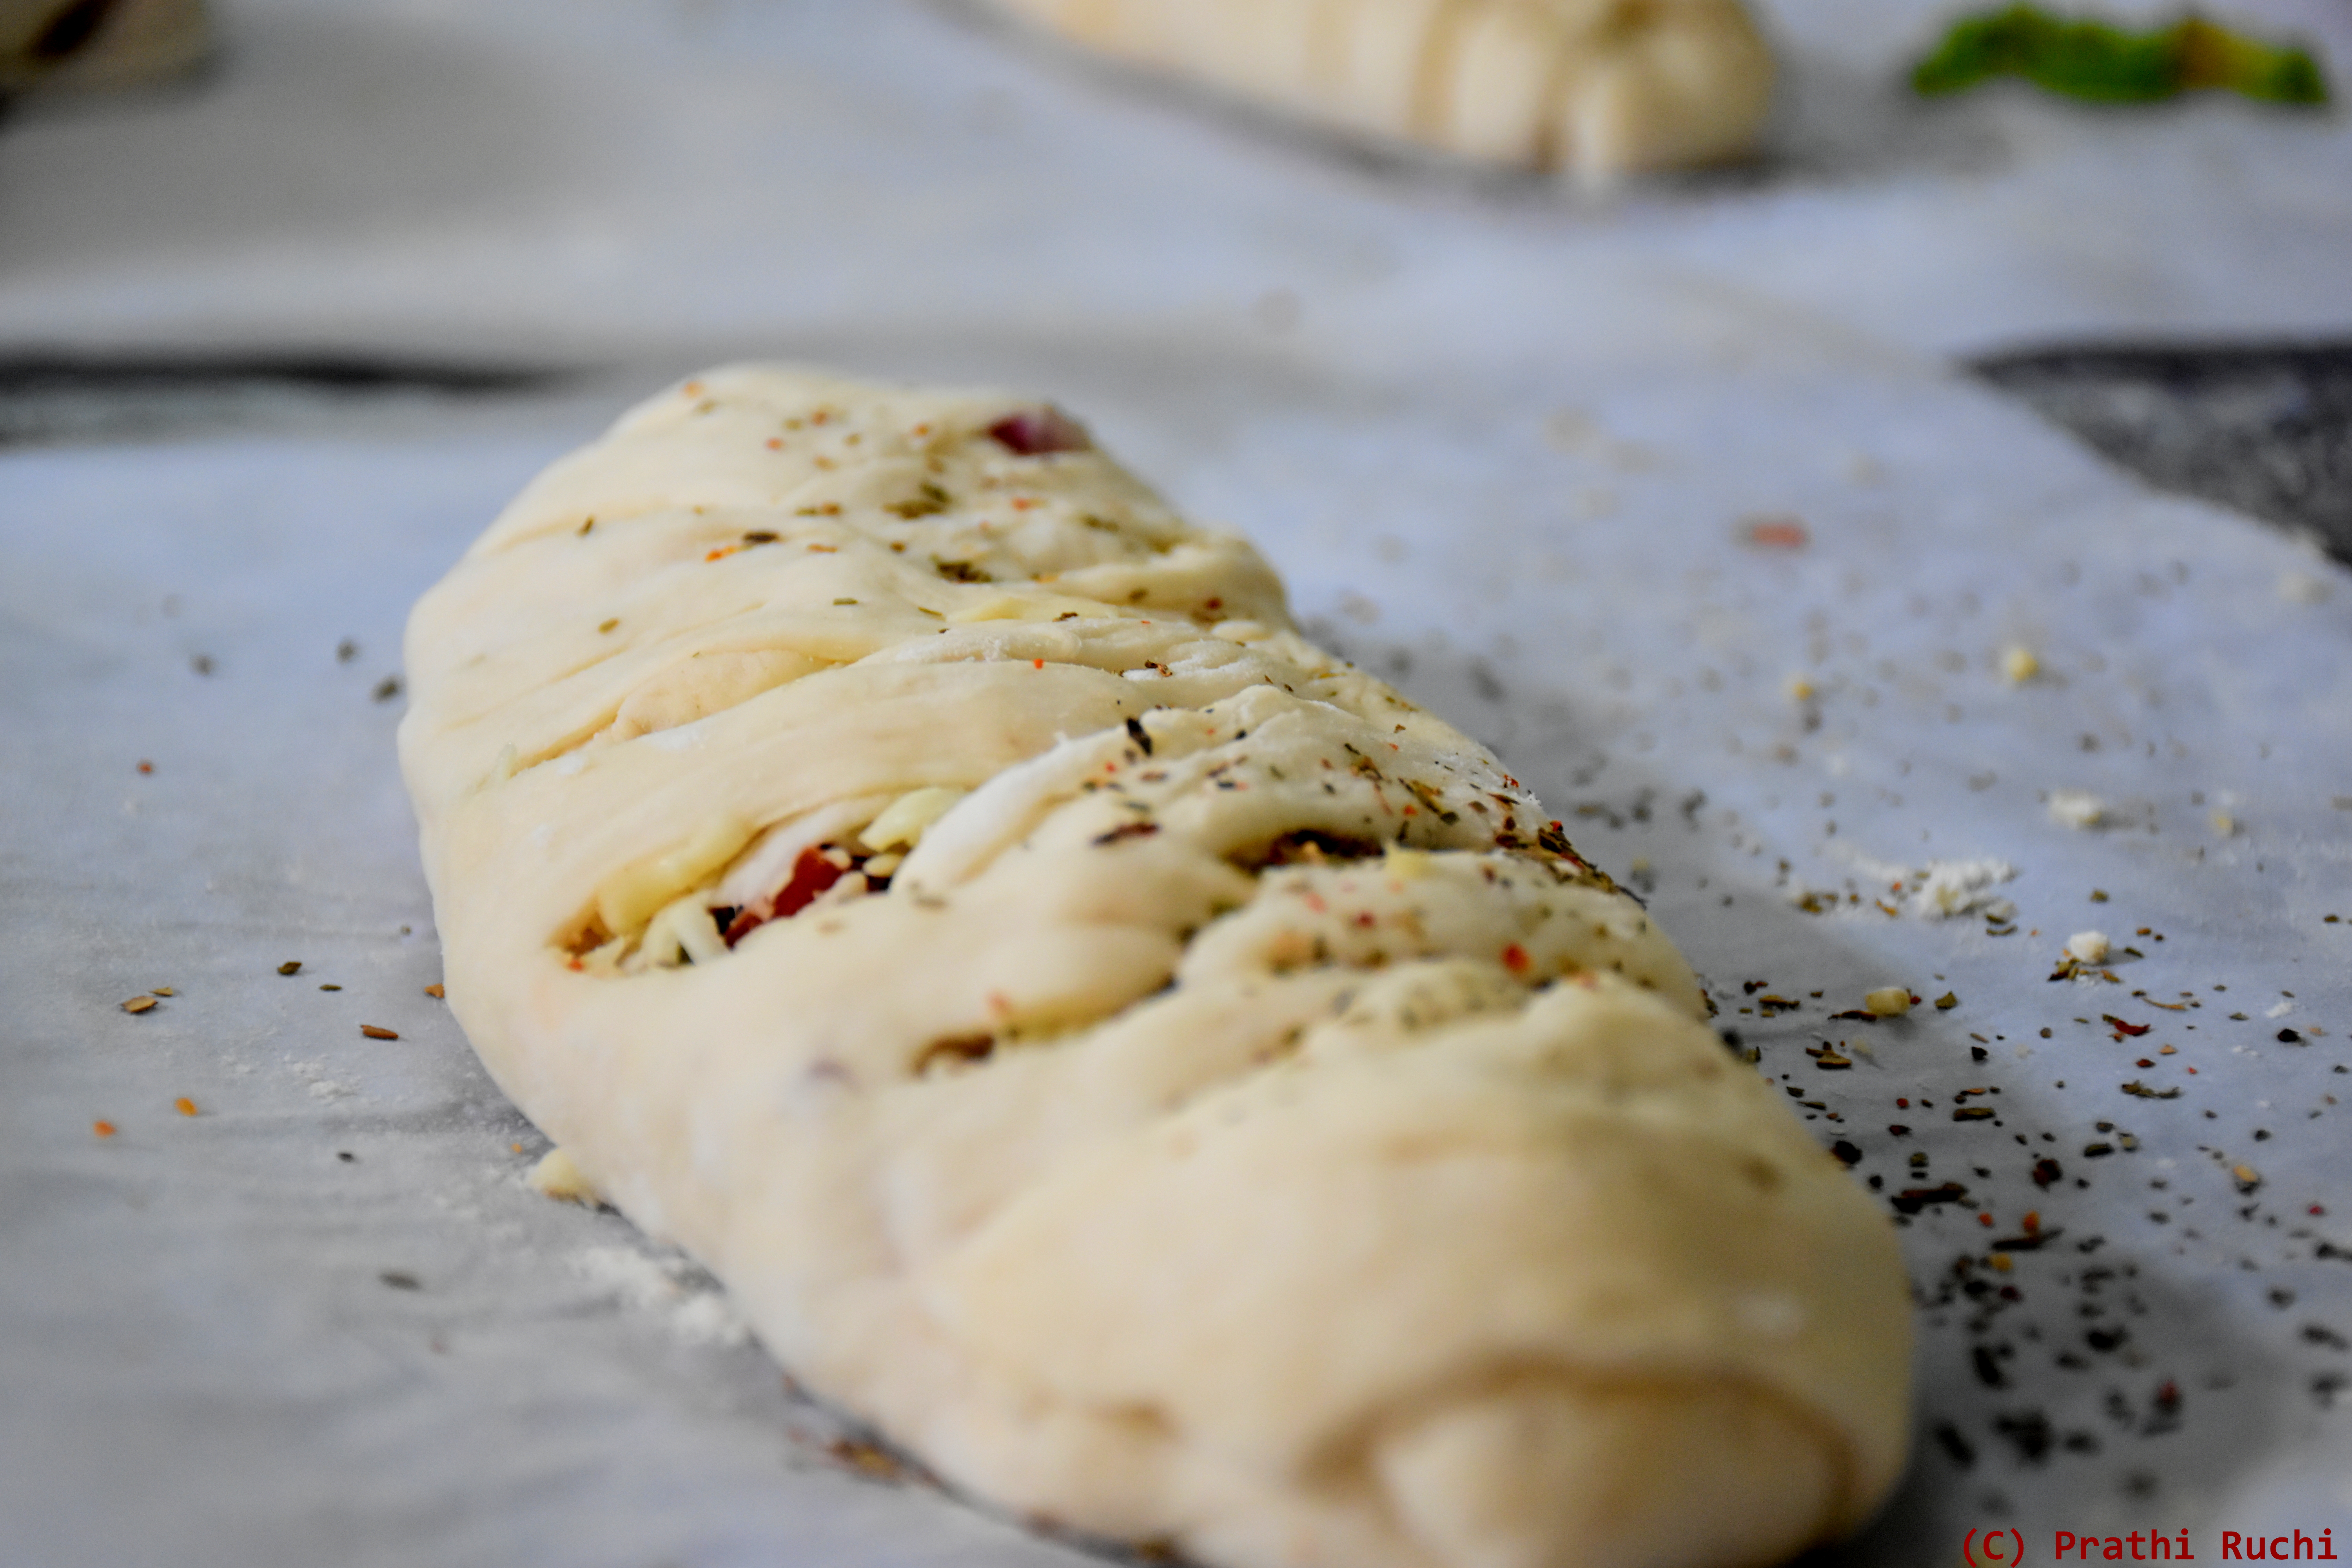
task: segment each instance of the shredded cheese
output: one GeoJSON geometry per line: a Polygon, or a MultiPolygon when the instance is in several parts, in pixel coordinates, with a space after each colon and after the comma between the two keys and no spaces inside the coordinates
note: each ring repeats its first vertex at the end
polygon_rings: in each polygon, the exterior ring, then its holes
{"type": "Polygon", "coordinates": [[[919,844],[926,831],[970,792],[963,789],[937,786],[915,790],[898,797],[861,831],[859,837],[868,849],[878,852],[898,849],[909,850],[919,844]]]}
{"type": "Polygon", "coordinates": [[[684,961],[702,964],[724,956],[729,950],[702,893],[688,893],[667,905],[649,921],[639,951],[646,963],[659,967],[675,967],[684,961]]]}
{"type": "Polygon", "coordinates": [[[606,931],[620,936],[642,928],[663,907],[728,864],[753,836],[754,826],[731,812],[709,821],[687,843],[668,851],[640,858],[613,874],[596,891],[595,910],[606,931]]]}

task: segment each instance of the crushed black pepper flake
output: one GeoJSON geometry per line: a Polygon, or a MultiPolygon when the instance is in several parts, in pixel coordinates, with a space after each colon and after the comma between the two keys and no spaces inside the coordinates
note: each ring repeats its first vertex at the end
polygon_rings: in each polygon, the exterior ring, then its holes
{"type": "Polygon", "coordinates": [[[2053,1433],[2047,1416],[2040,1411],[2030,1411],[2017,1415],[1996,1416],[1992,1424],[1995,1432],[2014,1447],[2021,1460],[2030,1465],[2039,1464],[2046,1458],[2053,1439],[2053,1433]]]}
{"type": "Polygon", "coordinates": [[[1974,1449],[1956,1427],[1948,1422],[1938,1422],[1932,1430],[1935,1441],[1947,1456],[1962,1470],[1973,1468],[1977,1457],[1974,1449]]]}
{"type": "Polygon", "coordinates": [[[1948,1182],[1932,1188],[1908,1188],[1899,1193],[1890,1201],[1899,1212],[1908,1215],[1916,1214],[1927,1206],[1962,1202],[1967,1197],[1968,1189],[1959,1184],[1948,1182]]]}
{"type": "Polygon", "coordinates": [[[1991,1243],[1991,1250],[1998,1254],[2035,1251],[2063,1235],[2063,1230],[2054,1228],[2045,1231],[2038,1231],[2013,1237],[1998,1238],[1991,1243]]]}

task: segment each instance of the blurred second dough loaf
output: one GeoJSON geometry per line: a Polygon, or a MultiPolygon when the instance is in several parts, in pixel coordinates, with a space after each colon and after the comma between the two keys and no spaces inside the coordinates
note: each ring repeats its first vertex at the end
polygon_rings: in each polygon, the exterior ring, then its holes
{"type": "Polygon", "coordinates": [[[994,0],[1001,8],[1078,43],[1143,66],[1210,83],[1345,132],[1429,146],[1474,161],[1566,172],[1586,185],[1604,185],[1623,175],[1707,163],[1739,155],[1752,146],[1768,110],[1774,72],[1771,57],[1740,0],[994,0]]]}

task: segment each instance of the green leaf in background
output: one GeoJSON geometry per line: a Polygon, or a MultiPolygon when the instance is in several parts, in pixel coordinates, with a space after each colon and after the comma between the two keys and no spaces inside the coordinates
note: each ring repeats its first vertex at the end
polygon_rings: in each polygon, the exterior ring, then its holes
{"type": "Polygon", "coordinates": [[[1912,84],[1924,96],[1962,91],[1995,76],[2018,75],[2053,93],[2092,101],[2144,102],[2168,99],[2186,90],[2223,88],[2260,100],[2291,104],[2323,104],[2329,99],[2326,84],[2315,59],[2303,48],[2267,43],[2191,15],[2175,25],[2138,33],[2100,22],[2056,17],[2029,4],[1962,19],[1952,26],[1936,51],[1914,68],[1912,84]]]}

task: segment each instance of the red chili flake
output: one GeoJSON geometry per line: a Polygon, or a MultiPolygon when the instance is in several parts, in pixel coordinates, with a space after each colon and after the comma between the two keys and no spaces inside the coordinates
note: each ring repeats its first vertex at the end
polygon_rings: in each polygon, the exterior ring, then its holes
{"type": "Polygon", "coordinates": [[[584,963],[582,958],[575,955],[567,959],[565,967],[573,972],[582,972],[584,968],[584,963]]]}
{"type": "Polygon", "coordinates": [[[740,549],[740,545],[729,545],[709,551],[705,557],[706,563],[715,562],[737,552],[740,549]]]}
{"type": "Polygon", "coordinates": [[[1090,449],[1093,443],[1085,428],[1055,407],[1047,405],[1010,414],[988,427],[988,435],[1020,456],[1036,456],[1090,449]]]}
{"type": "Polygon", "coordinates": [[[151,775],[154,771],[154,766],[152,761],[142,760],[137,763],[137,772],[143,775],[151,775]]]}
{"type": "Polygon", "coordinates": [[[784,444],[780,437],[770,437],[765,444],[768,448],[773,450],[781,449],[784,444]]]}
{"type": "Polygon", "coordinates": [[[1979,1212],[1977,1217],[1980,1226],[1989,1228],[1992,1226],[1994,1223],[1992,1215],[1989,1213],[1979,1212]]]}
{"type": "Polygon", "coordinates": [[[1042,658],[1033,658],[1033,668],[1042,671],[1045,667],[1045,662],[1042,658]]]}
{"type": "Polygon", "coordinates": [[[1502,952],[1501,960],[1505,967],[1515,974],[1524,974],[1528,968],[1530,962],[1528,955],[1519,944],[1514,943],[1507,946],[1502,952]]]}
{"type": "Polygon", "coordinates": [[[401,1037],[394,1031],[373,1025],[361,1025],[360,1031],[365,1038],[376,1040],[397,1040],[401,1037]]]}
{"type": "Polygon", "coordinates": [[[175,1110],[184,1117],[194,1118],[198,1113],[198,1108],[192,1099],[184,1096],[174,1100],[173,1104],[175,1110]]]}
{"type": "Polygon", "coordinates": [[[1748,519],[1744,527],[1745,539],[1749,544],[1764,548],[1795,550],[1803,548],[1810,543],[1810,532],[1801,520],[1790,513],[1748,519]]]}
{"type": "Polygon", "coordinates": [[[110,1138],[116,1134],[117,1127],[107,1120],[97,1120],[92,1122],[92,1132],[100,1139],[110,1138]]]}
{"type": "Polygon", "coordinates": [[[2150,1032],[2152,1026],[2130,1024],[2112,1015],[2102,1015],[2102,1018],[2116,1031],[2117,1037],[2137,1037],[2150,1032]]]}

